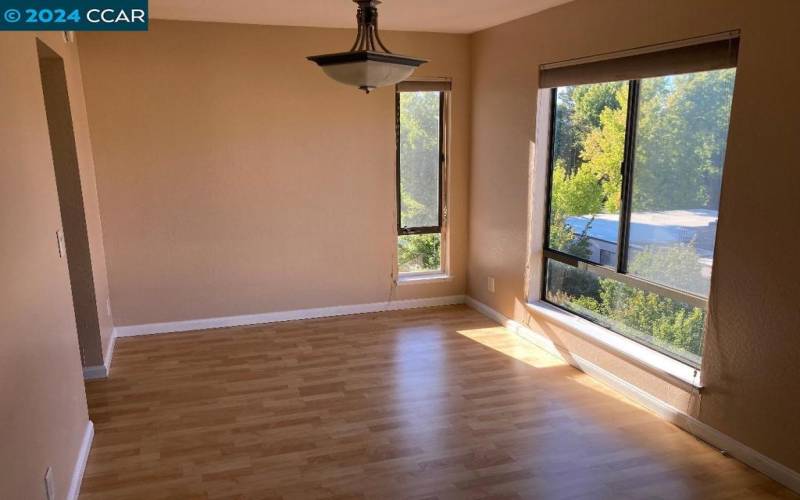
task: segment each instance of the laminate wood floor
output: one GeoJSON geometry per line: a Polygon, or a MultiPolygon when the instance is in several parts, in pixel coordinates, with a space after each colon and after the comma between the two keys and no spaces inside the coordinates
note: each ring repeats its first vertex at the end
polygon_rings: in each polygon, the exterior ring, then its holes
{"type": "Polygon", "coordinates": [[[81,492],[81,499],[316,499],[374,498],[453,499],[502,498],[563,499],[693,498],[706,499],[799,498],[783,487],[651,414],[463,305],[186,333],[118,339],[111,378],[86,384],[89,406],[96,433],[81,492]]]}

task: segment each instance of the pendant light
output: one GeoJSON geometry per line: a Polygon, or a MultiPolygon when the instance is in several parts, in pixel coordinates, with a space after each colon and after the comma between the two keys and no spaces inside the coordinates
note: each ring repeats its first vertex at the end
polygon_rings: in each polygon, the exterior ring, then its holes
{"type": "Polygon", "coordinates": [[[308,57],[308,59],[318,64],[329,77],[344,84],[355,86],[367,93],[376,88],[395,84],[408,78],[425,60],[391,53],[381,41],[378,31],[378,17],[377,6],[382,2],[378,0],[354,0],[358,5],[357,19],[358,29],[356,40],[350,51],[308,57]]]}

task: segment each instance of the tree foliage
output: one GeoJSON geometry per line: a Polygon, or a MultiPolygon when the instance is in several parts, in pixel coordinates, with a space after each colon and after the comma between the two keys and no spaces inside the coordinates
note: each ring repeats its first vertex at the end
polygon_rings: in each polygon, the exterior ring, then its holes
{"type": "MultiPolygon", "coordinates": [[[[633,210],[637,212],[688,209],[717,210],[735,70],[731,69],[641,80],[634,155],[633,210]]],[[[575,216],[590,217],[599,213],[619,213],[621,202],[621,165],[624,159],[628,98],[628,82],[619,82],[560,88],[557,95],[551,197],[550,247],[586,259],[590,254],[587,234],[592,221],[577,235],[566,219],[575,216]]],[[[548,276],[548,288],[551,300],[564,304],[628,334],[648,337],[651,341],[678,351],[700,356],[705,318],[703,310],[608,279],[601,279],[588,272],[551,264],[548,276]]],[[[703,271],[694,240],[687,243],[660,246],[652,245],[633,252],[627,269],[630,273],[648,280],[704,296],[708,295],[708,280],[703,271]]]]}
{"type": "Polygon", "coordinates": [[[709,292],[709,282],[703,275],[703,269],[698,259],[697,252],[693,243],[666,246],[649,246],[635,256],[629,266],[629,273],[657,283],[665,284],[671,287],[703,296],[707,296],[709,292]]]}
{"type": "Polygon", "coordinates": [[[618,82],[565,88],[560,92],[556,115],[559,122],[554,140],[556,157],[552,174],[551,207],[551,247],[567,252],[570,247],[586,247],[581,241],[574,242],[567,235],[572,232],[565,220],[570,216],[592,214],[603,212],[615,213],[619,211],[621,182],[620,165],[624,155],[624,148],[628,87],[618,82]]]}
{"type": "Polygon", "coordinates": [[[441,263],[441,238],[440,234],[426,234],[424,235],[414,235],[400,236],[398,239],[398,267],[401,272],[415,272],[440,269],[441,263]]]}
{"type": "MultiPolygon", "coordinates": [[[[653,293],[634,288],[610,279],[601,279],[597,312],[633,330],[650,335],[656,343],[675,348],[697,355],[701,354],[705,315],[703,310],[673,300],[653,293]]],[[[660,264],[662,272],[667,273],[674,270],[686,277],[686,284],[693,284],[693,278],[685,269],[688,251],[694,256],[694,252],[686,247],[666,247],[654,252],[643,252],[634,258],[630,266],[635,275],[637,269],[653,269],[652,263],[660,264]]]]}
{"type": "Polygon", "coordinates": [[[436,225],[438,221],[438,195],[439,145],[439,92],[402,92],[400,96],[400,125],[401,197],[401,213],[403,225],[407,227],[423,227],[436,225]]]}
{"type": "Polygon", "coordinates": [[[642,82],[636,142],[636,183],[633,203],[636,210],[667,210],[718,207],[722,173],[730,112],[734,70],[723,70],[680,75],[669,78],[646,79],[642,82]]]}
{"type": "Polygon", "coordinates": [[[618,213],[620,208],[622,176],[620,167],[624,157],[625,135],[626,128],[628,91],[627,86],[622,86],[615,92],[616,106],[603,108],[599,116],[599,125],[590,131],[587,135],[584,142],[581,157],[584,163],[578,170],[588,169],[601,185],[603,195],[602,200],[604,211],[608,213],[618,213]]]}
{"type": "MultiPolygon", "coordinates": [[[[438,92],[402,92],[400,96],[400,159],[401,163],[400,176],[400,203],[401,219],[403,227],[427,227],[439,225],[439,187],[438,183],[440,131],[440,101],[438,92]]],[[[398,237],[398,267],[401,272],[414,272],[441,269],[441,234],[427,234],[423,235],[404,236],[398,237]]]]}

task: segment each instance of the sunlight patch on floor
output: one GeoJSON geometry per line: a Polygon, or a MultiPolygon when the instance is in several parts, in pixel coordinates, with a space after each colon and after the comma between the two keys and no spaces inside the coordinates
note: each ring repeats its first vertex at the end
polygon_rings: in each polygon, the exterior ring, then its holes
{"type": "MultiPolygon", "coordinates": [[[[461,335],[490,348],[500,353],[518,360],[536,368],[544,368],[570,365],[565,361],[540,348],[531,342],[519,337],[502,326],[465,330],[456,331],[461,335]]],[[[581,387],[590,389],[612,398],[624,404],[641,409],[643,407],[612,388],[596,380],[582,371],[575,369],[573,373],[565,375],[565,379],[575,383],[581,387]]]]}
{"type": "Polygon", "coordinates": [[[564,361],[550,354],[529,342],[521,339],[501,326],[489,328],[484,328],[456,331],[461,335],[512,358],[516,359],[536,368],[543,368],[567,365],[564,361]]]}

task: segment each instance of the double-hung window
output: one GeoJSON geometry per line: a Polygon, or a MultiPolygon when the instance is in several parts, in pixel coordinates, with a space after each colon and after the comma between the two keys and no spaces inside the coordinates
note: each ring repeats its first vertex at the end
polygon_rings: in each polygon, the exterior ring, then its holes
{"type": "Polygon", "coordinates": [[[543,88],[550,88],[550,142],[542,288],[543,300],[697,368],[701,360],[734,79],[738,40],[731,38],[656,54],[641,55],[621,60],[542,71],[543,88]]]}
{"type": "Polygon", "coordinates": [[[422,277],[445,274],[446,224],[447,215],[446,194],[446,168],[447,108],[450,86],[448,82],[403,82],[397,86],[396,99],[397,178],[397,265],[401,278],[422,277]]]}

